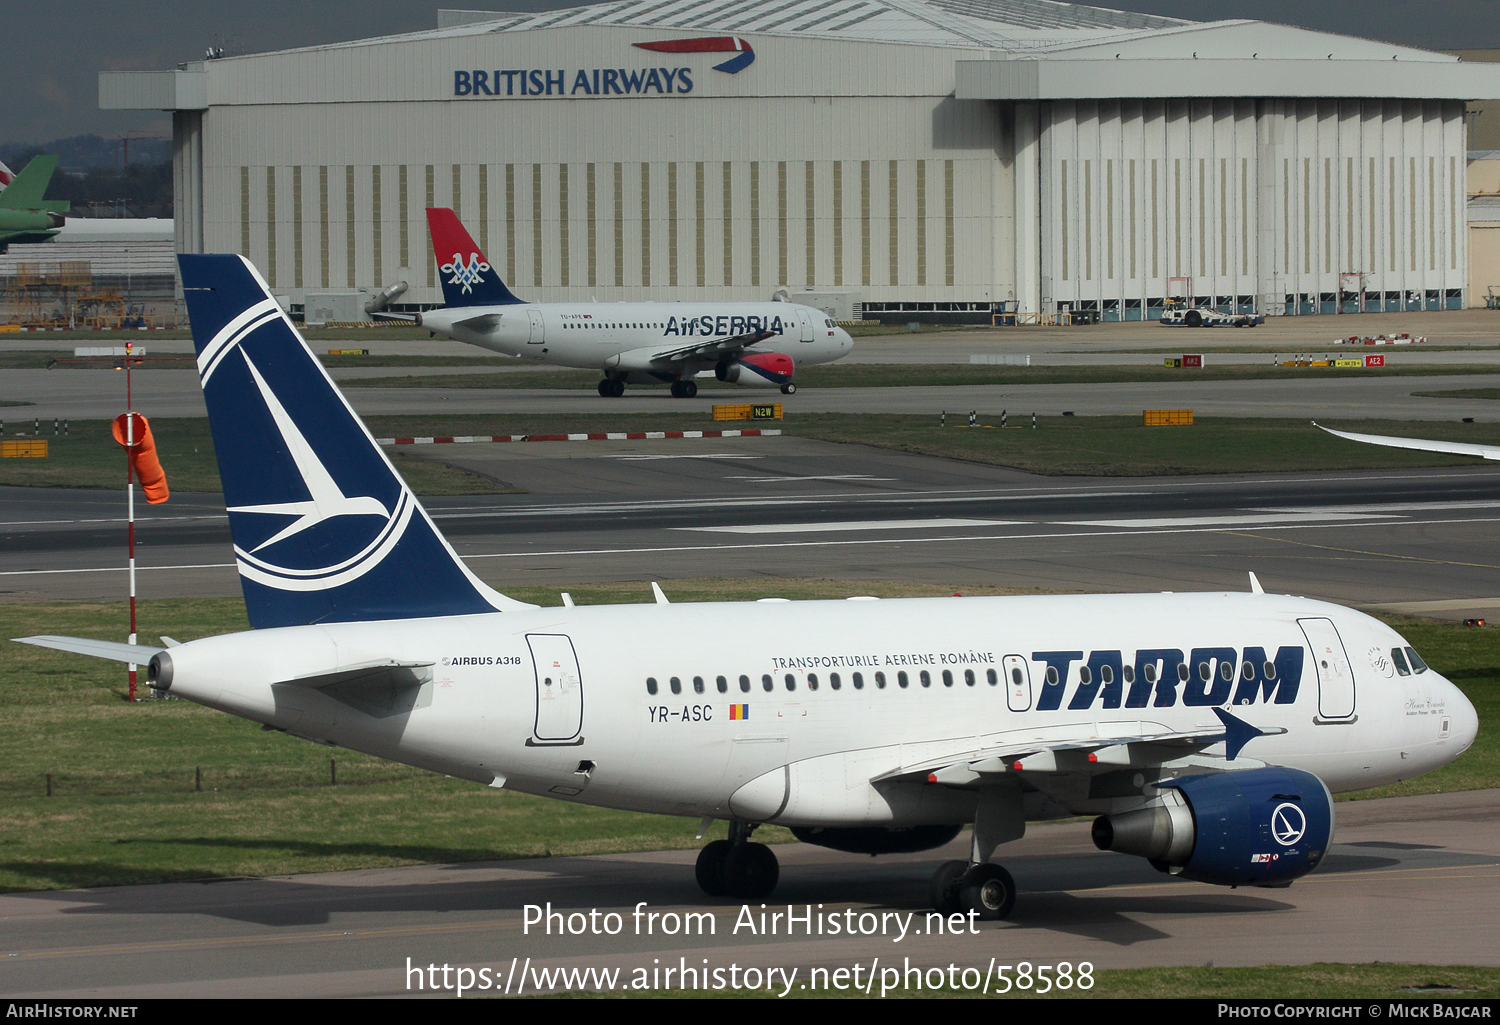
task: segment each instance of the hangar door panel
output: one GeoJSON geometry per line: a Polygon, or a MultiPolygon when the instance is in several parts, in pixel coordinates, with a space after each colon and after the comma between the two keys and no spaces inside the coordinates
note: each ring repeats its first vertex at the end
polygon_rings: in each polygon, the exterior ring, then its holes
{"type": "Polygon", "coordinates": [[[536,709],[534,738],[540,742],[567,743],[580,735],[583,711],[583,691],[580,671],[575,652],[567,635],[527,634],[527,641],[533,657],[536,681],[536,709]]]}

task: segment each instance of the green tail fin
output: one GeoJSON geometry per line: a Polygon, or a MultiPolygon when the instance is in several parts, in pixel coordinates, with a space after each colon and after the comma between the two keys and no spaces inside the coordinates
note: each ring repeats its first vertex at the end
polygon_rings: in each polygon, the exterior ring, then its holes
{"type": "MultiPolygon", "coordinates": [[[[40,155],[35,157],[15,176],[10,185],[0,192],[0,207],[14,209],[53,209],[67,201],[46,201],[43,197],[56,168],[58,157],[54,155],[40,155]]],[[[66,212],[68,206],[64,205],[58,212],[66,212]]]]}

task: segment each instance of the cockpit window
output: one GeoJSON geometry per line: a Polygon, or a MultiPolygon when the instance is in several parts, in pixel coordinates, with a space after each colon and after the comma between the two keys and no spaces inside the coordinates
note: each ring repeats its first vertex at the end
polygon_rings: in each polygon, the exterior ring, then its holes
{"type": "Polygon", "coordinates": [[[1419,674],[1427,671],[1428,667],[1425,662],[1421,659],[1412,647],[1407,646],[1404,650],[1414,671],[1419,674]]]}
{"type": "Polygon", "coordinates": [[[1399,676],[1409,676],[1411,673],[1403,649],[1398,647],[1392,649],[1391,654],[1393,663],[1399,676]]]}

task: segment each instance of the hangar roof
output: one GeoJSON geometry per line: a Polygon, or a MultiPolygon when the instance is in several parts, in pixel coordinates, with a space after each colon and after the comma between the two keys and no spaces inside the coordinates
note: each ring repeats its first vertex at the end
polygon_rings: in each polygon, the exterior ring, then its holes
{"type": "Polygon", "coordinates": [[[1200,22],[1045,0],[753,0],[618,0],[539,13],[439,11],[440,29],[413,35],[425,37],[505,33],[580,26],[617,27],[781,36],[864,42],[881,42],[987,50],[999,55],[1045,57],[1048,53],[1097,46],[1137,45],[1124,57],[1160,55],[1151,51],[1163,38],[1190,32],[1193,46],[1204,58],[1241,55],[1241,51],[1297,51],[1277,55],[1291,58],[1384,59],[1455,61],[1452,56],[1367,40],[1254,21],[1200,22]]]}

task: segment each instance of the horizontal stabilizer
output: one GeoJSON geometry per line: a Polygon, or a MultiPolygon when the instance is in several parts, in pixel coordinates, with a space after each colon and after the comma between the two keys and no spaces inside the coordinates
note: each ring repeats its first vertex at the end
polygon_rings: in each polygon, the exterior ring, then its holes
{"type": "Polygon", "coordinates": [[[415,708],[426,707],[431,700],[432,662],[402,662],[393,660],[348,667],[329,673],[301,677],[275,685],[279,687],[304,687],[316,689],[336,700],[374,718],[381,719],[409,712],[415,708]]]}
{"type": "Polygon", "coordinates": [[[282,686],[293,685],[321,689],[337,685],[347,685],[367,683],[377,687],[406,687],[419,686],[430,681],[432,662],[379,661],[349,667],[330,673],[312,675],[282,682],[282,686]]]}
{"type": "Polygon", "coordinates": [[[165,649],[157,647],[100,640],[53,635],[38,635],[22,638],[13,638],[14,642],[22,643],[122,662],[143,665],[149,663],[152,657],[165,649]]]}

